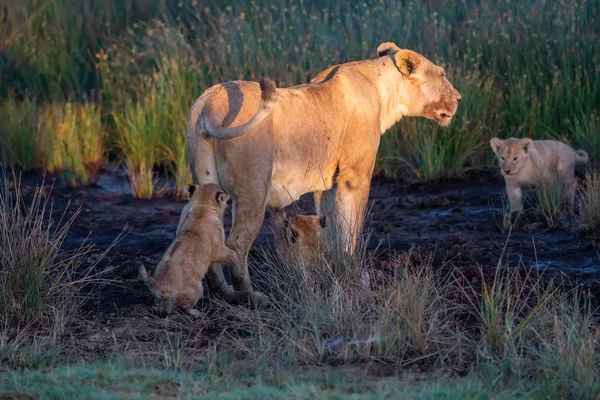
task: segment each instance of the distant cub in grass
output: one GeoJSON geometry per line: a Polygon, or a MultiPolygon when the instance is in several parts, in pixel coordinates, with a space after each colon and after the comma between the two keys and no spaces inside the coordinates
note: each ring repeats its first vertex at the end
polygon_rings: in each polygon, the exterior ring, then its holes
{"type": "Polygon", "coordinates": [[[173,306],[178,307],[192,317],[197,318],[200,314],[195,307],[203,292],[202,280],[212,263],[217,262],[237,265],[239,261],[236,253],[225,245],[225,239],[223,223],[223,216],[229,196],[216,185],[212,184],[204,185],[191,185],[184,187],[189,199],[186,216],[178,228],[176,239],[170,246],[157,267],[154,277],[150,277],[144,266],[140,265],[139,270],[141,279],[147,284],[156,298],[158,311],[162,316],[171,314],[173,306]]]}
{"type": "Polygon", "coordinates": [[[575,150],[562,142],[550,140],[532,140],[528,138],[519,139],[511,138],[504,140],[495,137],[490,140],[490,144],[498,159],[500,168],[506,184],[506,191],[511,207],[511,212],[522,211],[522,187],[539,185],[545,180],[561,179],[566,192],[566,197],[572,204],[576,188],[575,165],[587,163],[589,159],[588,154],[582,150],[575,150]]]}
{"type": "Polygon", "coordinates": [[[291,263],[295,260],[300,260],[305,263],[312,263],[318,261],[320,252],[320,243],[322,230],[326,225],[326,216],[319,216],[288,214],[281,210],[275,210],[271,219],[271,224],[275,233],[275,243],[278,254],[287,262],[291,263]]]}

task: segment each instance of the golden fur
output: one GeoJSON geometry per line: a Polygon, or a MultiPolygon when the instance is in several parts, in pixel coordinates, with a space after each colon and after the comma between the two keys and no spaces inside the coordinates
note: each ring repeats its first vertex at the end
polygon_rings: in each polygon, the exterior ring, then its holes
{"type": "Polygon", "coordinates": [[[202,279],[207,273],[212,262],[217,262],[238,264],[238,257],[234,251],[225,246],[224,228],[222,219],[229,195],[220,190],[218,186],[213,184],[185,186],[189,197],[189,202],[184,221],[178,229],[177,237],[165,253],[156,270],[154,277],[150,277],[144,266],[140,264],[140,277],[149,287],[156,298],[159,313],[163,315],[169,315],[174,305],[193,317],[199,317],[199,312],[194,307],[202,296],[202,279]]]}
{"type": "Polygon", "coordinates": [[[569,146],[561,142],[552,140],[532,140],[528,138],[519,139],[511,138],[504,140],[495,137],[490,140],[490,145],[498,160],[501,172],[505,179],[507,196],[509,200],[512,212],[522,211],[522,187],[539,185],[546,180],[561,179],[568,199],[573,201],[576,188],[575,169],[576,164],[588,163],[588,154],[582,150],[576,151],[569,146]]]}
{"type": "Polygon", "coordinates": [[[318,261],[321,249],[321,236],[322,230],[326,225],[326,216],[316,216],[308,215],[288,214],[281,210],[276,210],[271,217],[271,222],[275,235],[275,244],[277,252],[286,262],[291,263],[295,261],[300,261],[304,263],[313,263],[318,261]]]}
{"type": "MultiPolygon", "coordinates": [[[[241,81],[226,82],[207,89],[191,108],[187,129],[187,152],[194,183],[216,183],[233,196],[233,227],[227,243],[240,257],[241,268],[231,268],[236,296],[249,300],[255,299],[247,269],[248,252],[262,225],[265,207],[282,208],[295,201],[304,193],[314,192],[318,212],[322,215],[321,195],[330,192],[325,198],[335,198],[333,208],[343,223],[344,234],[351,238],[349,251],[353,251],[365,214],[373,169],[381,135],[404,116],[424,116],[444,125],[449,124],[458,106],[461,96],[446,78],[444,70],[416,52],[400,49],[392,43],[383,43],[377,50],[381,57],[334,66],[320,74],[319,81],[287,88],[274,89],[270,84],[241,81]],[[263,109],[271,109],[265,118],[263,109]],[[235,128],[244,125],[243,132],[235,128]]],[[[218,266],[215,289],[222,283],[222,272],[218,266]]]]}

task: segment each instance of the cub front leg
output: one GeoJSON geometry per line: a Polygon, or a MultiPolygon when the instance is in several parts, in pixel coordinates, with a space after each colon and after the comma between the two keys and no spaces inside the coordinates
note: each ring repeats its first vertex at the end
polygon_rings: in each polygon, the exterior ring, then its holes
{"type": "Polygon", "coordinates": [[[217,263],[231,265],[239,266],[240,262],[239,258],[237,253],[230,248],[223,244],[222,248],[219,251],[215,258],[214,262],[217,263]]]}
{"type": "Polygon", "coordinates": [[[506,193],[510,203],[511,213],[519,212],[523,210],[522,201],[522,192],[521,188],[518,183],[511,180],[506,180],[506,193]]]}

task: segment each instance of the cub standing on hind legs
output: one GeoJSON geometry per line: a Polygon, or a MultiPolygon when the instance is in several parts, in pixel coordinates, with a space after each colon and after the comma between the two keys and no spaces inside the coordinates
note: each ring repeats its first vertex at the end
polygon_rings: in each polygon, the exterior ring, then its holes
{"type": "Polygon", "coordinates": [[[144,266],[140,265],[139,269],[141,279],[147,284],[156,298],[159,314],[164,315],[170,315],[174,304],[192,317],[197,318],[201,314],[194,307],[202,296],[203,291],[202,280],[209,270],[212,263],[225,263],[238,265],[239,261],[236,253],[225,245],[225,239],[223,223],[223,216],[229,197],[225,192],[221,191],[219,186],[212,184],[205,185],[190,185],[185,187],[190,202],[186,206],[186,215],[179,227],[176,238],[170,246],[157,267],[154,277],[150,277],[144,266]]]}
{"type": "Polygon", "coordinates": [[[504,140],[495,137],[490,140],[490,144],[499,161],[501,172],[505,179],[507,196],[509,200],[512,212],[522,211],[522,187],[540,185],[544,180],[561,179],[565,189],[567,197],[572,205],[577,185],[574,172],[576,164],[587,163],[589,159],[588,154],[583,150],[576,151],[569,146],[561,142],[552,140],[532,140],[528,138],[519,139],[511,138],[504,140]]]}

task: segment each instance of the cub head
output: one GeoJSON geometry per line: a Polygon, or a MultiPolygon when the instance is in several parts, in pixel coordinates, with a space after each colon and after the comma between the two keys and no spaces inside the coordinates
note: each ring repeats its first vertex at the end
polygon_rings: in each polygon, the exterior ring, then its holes
{"type": "Polygon", "coordinates": [[[288,215],[283,211],[277,210],[271,218],[271,225],[275,231],[276,245],[280,253],[284,254],[291,250],[297,253],[302,260],[307,261],[312,261],[318,258],[319,252],[320,241],[322,230],[327,225],[325,216],[316,216],[292,214],[288,215]]]}
{"type": "Polygon", "coordinates": [[[448,80],[444,69],[434,64],[423,56],[411,50],[401,49],[393,43],[387,42],[382,44],[377,48],[378,57],[389,57],[392,61],[406,84],[398,94],[401,98],[403,104],[407,105],[404,115],[409,116],[422,116],[438,122],[443,126],[447,126],[451,121],[461,99],[461,95],[448,80]]]}
{"type": "Polygon", "coordinates": [[[519,139],[511,138],[504,141],[496,137],[495,137],[490,140],[490,145],[498,160],[502,175],[512,175],[516,174],[524,167],[528,160],[530,153],[533,148],[533,141],[528,138],[519,139]]]}
{"type": "Polygon", "coordinates": [[[200,204],[204,206],[207,205],[214,207],[222,213],[223,213],[227,206],[227,201],[229,200],[230,196],[221,189],[218,185],[212,184],[199,185],[193,184],[195,185],[185,185],[184,190],[187,195],[190,202],[200,204]]]}

